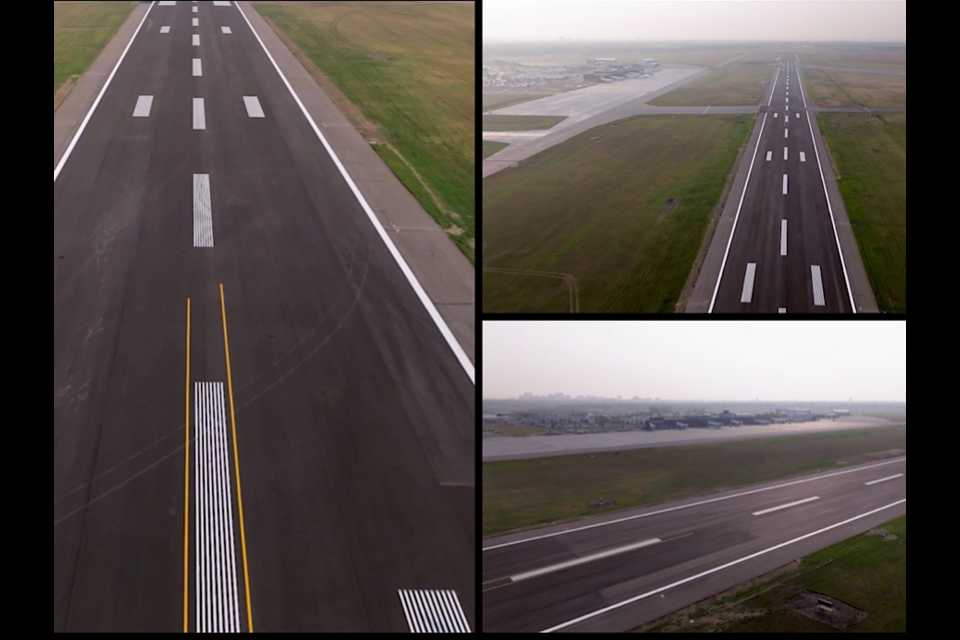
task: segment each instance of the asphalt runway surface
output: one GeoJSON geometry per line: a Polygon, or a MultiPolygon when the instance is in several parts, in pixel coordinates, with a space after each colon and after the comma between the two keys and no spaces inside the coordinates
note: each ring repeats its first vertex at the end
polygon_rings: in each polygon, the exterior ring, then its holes
{"type": "Polygon", "coordinates": [[[857,310],[848,269],[855,268],[858,280],[863,267],[855,244],[841,244],[837,220],[842,201],[835,192],[827,195],[826,177],[831,171],[828,158],[816,146],[805,92],[794,56],[785,57],[777,72],[767,105],[761,110],[759,135],[742,158],[748,168],[745,186],[731,192],[730,200],[739,204],[729,233],[719,233],[718,240],[726,245],[718,279],[713,282],[709,311],[724,313],[762,312],[767,313],[849,313],[857,310]]]}
{"type": "Polygon", "coordinates": [[[475,387],[234,3],[167,2],[153,5],[81,136],[55,179],[55,631],[270,631],[293,632],[463,630],[475,628],[475,387]]]}
{"type": "Polygon", "coordinates": [[[906,463],[903,457],[837,471],[818,473],[724,492],[484,541],[482,575],[484,632],[621,632],[630,630],[763,575],[811,553],[906,514],[906,463]]]}

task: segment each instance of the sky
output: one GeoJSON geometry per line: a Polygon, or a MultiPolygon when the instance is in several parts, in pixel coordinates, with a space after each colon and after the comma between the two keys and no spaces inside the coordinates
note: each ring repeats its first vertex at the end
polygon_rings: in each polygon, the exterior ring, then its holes
{"type": "Polygon", "coordinates": [[[836,401],[875,401],[906,402],[906,350],[905,321],[858,322],[842,321],[602,321],[518,322],[483,322],[483,399],[515,398],[526,392],[541,396],[554,393],[608,397],[719,401],[759,400],[836,401]]]}
{"type": "Polygon", "coordinates": [[[589,0],[485,0],[483,4],[484,41],[555,41],[564,38],[600,40],[715,40],[814,41],[885,41],[906,42],[906,2],[893,0],[589,0]]]}

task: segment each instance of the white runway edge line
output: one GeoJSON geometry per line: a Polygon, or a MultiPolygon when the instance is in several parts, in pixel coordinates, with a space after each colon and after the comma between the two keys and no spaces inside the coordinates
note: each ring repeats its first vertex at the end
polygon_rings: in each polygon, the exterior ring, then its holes
{"type": "Polygon", "coordinates": [[[904,457],[864,466],[830,473],[795,481],[717,498],[700,501],[693,503],[613,520],[606,522],[575,528],[507,543],[490,546],[482,549],[484,552],[540,540],[635,520],[700,506],[779,489],[799,485],[888,465],[906,461],[904,457]]]}
{"type": "Polygon", "coordinates": [[[202,77],[202,60],[198,58],[193,58],[193,77],[202,77]]]}
{"type": "Polygon", "coordinates": [[[409,626],[412,633],[472,633],[457,594],[453,591],[404,590],[399,592],[401,603],[409,626]]]}
{"type": "Polygon", "coordinates": [[[518,582],[581,565],[590,563],[595,561],[648,547],[663,542],[658,538],[654,538],[631,545],[614,549],[551,566],[519,574],[511,577],[511,582],[518,582]]]}
{"type": "Polygon", "coordinates": [[[195,465],[197,473],[196,486],[196,632],[218,632],[239,633],[241,629],[237,581],[232,499],[223,383],[195,383],[196,453],[195,465]]]}
{"type": "Polygon", "coordinates": [[[904,476],[904,474],[897,474],[895,475],[880,479],[864,483],[866,486],[870,486],[888,481],[899,478],[904,476]]]}
{"type": "Polygon", "coordinates": [[[204,98],[193,98],[193,130],[206,130],[204,98]]]}
{"type": "Polygon", "coordinates": [[[540,633],[552,633],[609,612],[651,597],[672,589],[773,552],[783,548],[824,533],[844,526],[905,503],[907,499],[903,499],[846,520],[774,546],[769,548],[709,570],[616,604],[604,608],[545,630],[540,633]]]}
{"type": "Polygon", "coordinates": [[[461,346],[391,239],[342,163],[320,130],[286,77],[281,70],[258,34],[253,27],[240,5],[235,5],[243,18],[309,123],[315,133],[341,173],[379,235],[452,351],[471,381],[475,386],[475,367],[461,346]]]}
{"type": "Polygon", "coordinates": [[[208,174],[195,174],[194,179],[194,248],[214,248],[214,240],[212,218],[210,179],[208,174]]]}
{"type": "Polygon", "coordinates": [[[133,117],[138,118],[144,118],[149,117],[152,108],[153,100],[153,96],[139,96],[133,113],[133,117]]]}
{"type": "Polygon", "coordinates": [[[756,271],[756,263],[748,263],[746,268],[741,300],[742,303],[751,303],[756,271]]]}
{"type": "MultiPolygon", "coordinates": [[[[817,140],[812,128],[812,122],[809,110],[806,113],[808,125],[813,143],[819,171],[821,176],[821,181],[824,191],[836,243],[846,286],[852,313],[858,313],[853,296],[848,273],[846,267],[845,262],[829,195],[823,173],[822,165],[817,147],[817,140]]],[[[801,98],[803,102],[803,106],[806,107],[802,81],[800,85],[801,98]]]]}
{"type": "Polygon", "coordinates": [[[781,223],[781,231],[780,256],[787,256],[787,221],[785,218],[781,223]]]}
{"type": "Polygon", "coordinates": [[[125,58],[129,50],[154,7],[152,2],[130,40],[107,79],[103,87],[85,117],[67,149],[64,153],[54,172],[54,182],[56,182],[62,170],[72,153],[81,136],[85,130],[93,114],[99,105],[105,93],[111,84],[119,67],[125,58]]]}
{"type": "Polygon", "coordinates": [[[821,274],[821,269],[819,265],[811,265],[811,271],[813,288],[814,302],[814,306],[825,306],[824,293],[821,274]]]}
{"type": "Polygon", "coordinates": [[[751,513],[755,517],[764,515],[811,502],[821,499],[817,496],[813,497],[768,509],[751,513]]]}

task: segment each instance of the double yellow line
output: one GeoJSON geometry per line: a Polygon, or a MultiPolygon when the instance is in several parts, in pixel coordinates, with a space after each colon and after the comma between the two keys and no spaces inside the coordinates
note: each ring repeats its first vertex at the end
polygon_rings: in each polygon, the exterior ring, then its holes
{"type": "MultiPolygon", "coordinates": [[[[236,426],[234,395],[232,384],[232,376],[224,286],[220,284],[220,296],[227,374],[227,383],[229,396],[237,490],[245,587],[246,604],[248,619],[248,632],[254,633],[250,587],[248,557],[247,552],[236,426]]],[[[187,299],[186,360],[185,423],[186,434],[184,534],[184,604],[183,617],[184,633],[189,633],[189,531],[190,449],[190,390],[191,368],[190,362],[191,342],[191,300],[187,299]]]]}

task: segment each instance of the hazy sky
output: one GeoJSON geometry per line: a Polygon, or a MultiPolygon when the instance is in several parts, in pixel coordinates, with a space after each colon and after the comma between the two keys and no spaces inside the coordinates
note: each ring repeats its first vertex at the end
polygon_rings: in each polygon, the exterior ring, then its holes
{"type": "Polygon", "coordinates": [[[751,0],[484,0],[484,40],[557,40],[561,38],[619,40],[722,40],[834,41],[841,40],[906,42],[906,2],[891,0],[751,0]]]}
{"type": "Polygon", "coordinates": [[[905,322],[760,322],[752,321],[532,322],[483,322],[483,398],[516,397],[523,393],[638,397],[684,400],[767,400],[830,401],[853,400],[906,401],[906,345],[905,322]]]}

